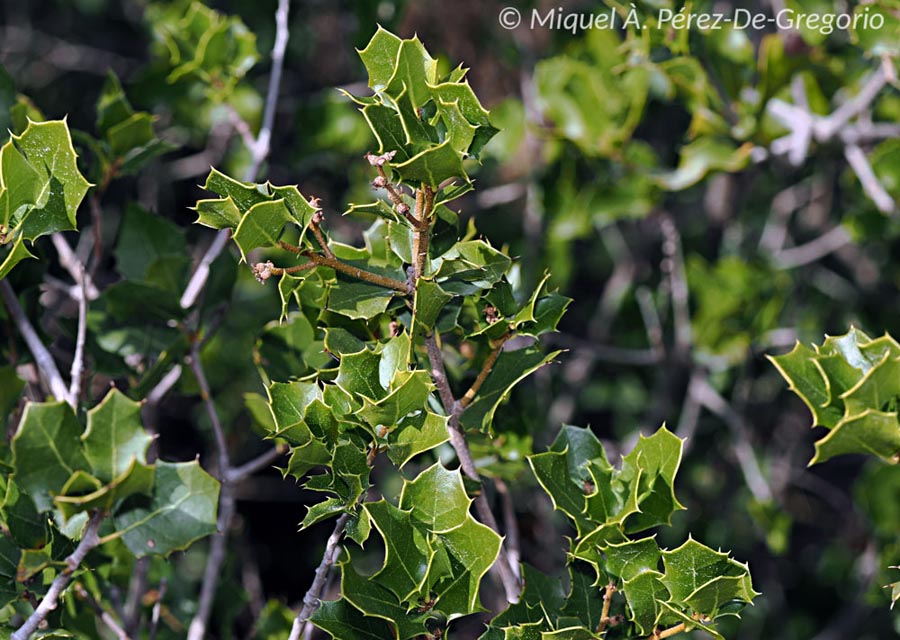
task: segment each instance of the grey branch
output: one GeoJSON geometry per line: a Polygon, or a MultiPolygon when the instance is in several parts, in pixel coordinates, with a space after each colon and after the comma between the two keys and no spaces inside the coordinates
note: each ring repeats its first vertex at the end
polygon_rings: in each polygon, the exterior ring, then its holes
{"type": "Polygon", "coordinates": [[[0,294],[9,313],[26,343],[35,360],[38,369],[45,380],[52,395],[59,399],[72,404],[66,385],[53,358],[40,339],[21,307],[14,291],[8,281],[5,279],[0,281],[0,294]]]}
{"type": "Polygon", "coordinates": [[[343,513],[336,522],[334,529],[327,542],[325,551],[319,565],[315,571],[314,581],[304,597],[302,607],[294,620],[289,638],[289,640],[300,640],[303,629],[306,623],[318,607],[327,579],[330,569],[337,559],[339,551],[339,543],[350,515],[349,513],[343,513]]]}
{"type": "Polygon", "coordinates": [[[865,192],[882,213],[888,214],[896,212],[896,206],[894,201],[877,178],[867,158],[859,146],[851,144],[845,147],[844,152],[847,160],[859,179],[865,192]]]}
{"type": "Polygon", "coordinates": [[[70,404],[77,406],[81,392],[81,386],[84,367],[84,349],[86,338],[86,330],[88,295],[87,286],[87,274],[83,265],[79,262],[77,266],[78,277],[76,278],[81,294],[78,298],[78,315],[76,337],[76,343],[70,373],[70,383],[68,394],[70,404]]]}
{"type": "Polygon", "coordinates": [[[285,453],[280,447],[273,447],[273,448],[242,465],[228,470],[227,478],[229,482],[236,484],[264,468],[269,466],[279,459],[285,453]]]}
{"type": "Polygon", "coordinates": [[[850,234],[843,226],[839,225],[810,242],[778,252],[774,257],[776,265],[782,269],[790,269],[809,264],[847,245],[851,242],[850,234]]]}
{"type": "Polygon", "coordinates": [[[83,537],[71,555],[67,557],[65,561],[66,567],[53,581],[45,596],[31,615],[20,628],[10,636],[10,640],[28,640],[46,618],[58,605],[60,596],[71,580],[73,574],[81,564],[88,553],[99,544],[98,530],[103,517],[102,512],[95,512],[91,517],[84,531],[83,537]]]}

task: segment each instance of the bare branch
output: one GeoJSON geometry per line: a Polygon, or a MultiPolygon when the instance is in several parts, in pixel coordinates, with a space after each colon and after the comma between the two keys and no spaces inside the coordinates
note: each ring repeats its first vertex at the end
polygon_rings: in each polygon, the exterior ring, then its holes
{"type": "Polygon", "coordinates": [[[853,118],[869,108],[876,96],[887,83],[887,78],[883,66],[879,66],[870,78],[865,83],[858,94],[843,104],[826,118],[817,120],[813,128],[816,139],[820,141],[828,141],[853,118]]]}
{"type": "Polygon", "coordinates": [[[859,146],[853,144],[845,146],[844,153],[847,160],[859,179],[865,192],[882,213],[889,214],[896,212],[896,205],[893,199],[880,182],[874,172],[867,158],[859,146]]]}
{"type": "Polygon", "coordinates": [[[326,548],[319,565],[316,569],[314,581],[304,597],[302,607],[294,620],[289,638],[289,640],[300,640],[305,624],[318,607],[327,578],[330,569],[337,559],[339,551],[339,543],[350,515],[349,513],[344,513],[337,520],[333,531],[326,544],[326,548]]]}
{"type": "Polygon", "coordinates": [[[843,226],[839,225],[810,242],[791,248],[783,250],[775,254],[774,259],[779,269],[790,269],[809,264],[845,246],[851,242],[850,234],[843,226]]]}
{"type": "Polygon", "coordinates": [[[748,487],[756,499],[763,502],[771,500],[774,495],[760,467],[759,462],[747,437],[746,426],[742,417],[731,406],[710,384],[706,375],[696,375],[692,377],[688,392],[689,396],[723,420],[730,428],[734,442],[734,451],[748,487]]]}
{"type": "Polygon", "coordinates": [[[87,275],[83,266],[79,262],[78,271],[79,277],[75,279],[80,285],[81,294],[78,299],[78,315],[76,341],[73,359],[70,371],[70,384],[68,393],[71,405],[76,406],[79,400],[84,366],[84,349],[86,338],[87,305],[88,297],[86,284],[87,280],[87,275]]]}
{"type": "Polygon", "coordinates": [[[188,363],[196,378],[200,388],[201,398],[204,403],[206,411],[212,425],[215,439],[218,462],[218,468],[220,479],[224,481],[230,468],[230,462],[227,449],[227,444],[222,424],[212,399],[210,387],[203,368],[199,350],[199,342],[194,341],[191,350],[188,363]]]}
{"type": "Polygon", "coordinates": [[[58,399],[72,404],[67,387],[54,360],[42,342],[19,304],[15,293],[7,280],[3,278],[0,282],[0,294],[7,309],[33,356],[38,369],[48,385],[51,394],[58,399]]]}
{"type": "Polygon", "coordinates": [[[278,447],[274,447],[268,451],[240,466],[235,468],[229,469],[227,478],[230,483],[237,484],[262,469],[269,466],[285,454],[284,450],[278,447]]]}
{"type": "MultiPolygon", "coordinates": [[[[60,265],[68,272],[76,283],[83,283],[87,296],[89,300],[94,300],[100,295],[98,290],[89,274],[84,271],[82,263],[71,248],[62,233],[58,233],[51,234],[51,239],[57,251],[60,265]]],[[[80,289],[72,289],[73,293],[80,289]]]]}
{"type": "Polygon", "coordinates": [[[157,598],[152,610],[151,619],[151,624],[149,632],[148,640],[155,640],[157,633],[162,606],[163,601],[167,590],[167,581],[165,577],[161,577],[157,594],[157,598]]]}
{"type": "Polygon", "coordinates": [[[204,640],[222,568],[226,557],[228,532],[234,515],[235,503],[233,492],[233,486],[228,482],[223,482],[221,486],[217,527],[219,531],[212,537],[209,555],[207,559],[197,610],[191,622],[186,640],[204,640]]]}
{"type": "Polygon", "coordinates": [[[58,574],[51,584],[46,594],[34,611],[20,628],[10,636],[10,640],[27,640],[47,617],[58,605],[60,596],[71,580],[73,574],[81,564],[89,552],[99,544],[98,530],[104,514],[98,511],[92,515],[85,529],[81,540],[72,553],[65,560],[66,568],[58,574]]]}

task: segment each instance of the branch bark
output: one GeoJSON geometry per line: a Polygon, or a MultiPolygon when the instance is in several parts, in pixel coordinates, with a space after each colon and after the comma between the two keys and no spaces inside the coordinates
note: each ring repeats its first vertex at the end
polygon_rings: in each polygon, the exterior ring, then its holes
{"type": "Polygon", "coordinates": [[[293,622],[289,640],[300,640],[303,629],[306,623],[318,607],[327,579],[329,571],[337,559],[339,551],[339,543],[350,515],[349,513],[344,513],[337,520],[332,533],[329,537],[320,563],[315,571],[315,579],[303,599],[303,605],[293,622]]]}
{"type": "Polygon", "coordinates": [[[84,531],[83,537],[71,555],[67,557],[65,561],[66,567],[53,581],[47,593],[31,615],[20,628],[10,636],[10,640],[27,640],[38,628],[41,623],[58,605],[60,596],[71,580],[73,574],[81,564],[89,552],[99,544],[98,530],[104,514],[98,511],[92,515],[84,531]]]}
{"type": "Polygon", "coordinates": [[[0,294],[7,309],[33,356],[38,369],[45,380],[52,395],[58,399],[63,400],[73,406],[68,389],[53,358],[40,339],[31,323],[20,306],[15,293],[8,280],[0,280],[0,294]]]}

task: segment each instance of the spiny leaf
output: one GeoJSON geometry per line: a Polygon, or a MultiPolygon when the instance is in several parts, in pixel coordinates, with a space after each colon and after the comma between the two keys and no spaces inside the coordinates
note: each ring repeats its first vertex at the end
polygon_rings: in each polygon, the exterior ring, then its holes
{"type": "Polygon", "coordinates": [[[84,443],[85,455],[90,464],[95,476],[103,482],[110,482],[119,475],[128,470],[134,460],[142,463],[146,463],[146,450],[153,438],[143,428],[141,420],[141,404],[131,400],[116,389],[111,389],[100,404],[87,412],[87,427],[81,438],[84,443]]]}
{"type": "Polygon", "coordinates": [[[153,493],[149,498],[133,495],[113,516],[116,537],[121,537],[126,546],[135,556],[156,555],[167,555],[172,551],[185,549],[194,541],[215,532],[219,489],[219,483],[202,469],[198,462],[174,463],[159,461],[155,466],[153,493]]]}
{"type": "Polygon", "coordinates": [[[14,478],[19,487],[32,498],[39,511],[44,512],[52,509],[52,496],[59,493],[71,476],[78,470],[88,468],[88,463],[82,451],[80,439],[83,430],[70,406],[63,402],[50,403],[28,403],[12,441],[14,478]]]}

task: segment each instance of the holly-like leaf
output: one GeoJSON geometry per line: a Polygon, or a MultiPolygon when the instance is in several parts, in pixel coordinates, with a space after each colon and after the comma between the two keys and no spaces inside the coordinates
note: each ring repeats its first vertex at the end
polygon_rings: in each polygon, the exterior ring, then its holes
{"type": "Polygon", "coordinates": [[[81,438],[84,444],[85,455],[95,476],[103,482],[111,482],[130,468],[133,462],[146,463],[146,450],[153,438],[143,428],[141,420],[141,403],[133,401],[116,389],[111,389],[101,403],[87,412],[87,427],[81,438]]]}
{"type": "Polygon", "coordinates": [[[238,17],[226,16],[207,7],[202,2],[192,2],[184,13],[180,2],[171,7],[155,6],[147,13],[156,37],[162,44],[162,50],[167,53],[171,70],[167,79],[173,83],[186,78],[195,78],[205,83],[208,93],[214,97],[220,99],[228,96],[236,84],[258,60],[255,37],[238,17]]]}
{"type": "Polygon", "coordinates": [[[426,578],[434,553],[425,534],[419,527],[414,526],[411,511],[398,508],[382,500],[374,503],[367,503],[364,507],[374,525],[384,539],[386,551],[383,565],[375,576],[381,585],[390,590],[399,601],[406,601],[419,595],[426,578]]]}
{"type": "Polygon", "coordinates": [[[852,328],[846,335],[826,338],[822,345],[811,349],[798,343],[790,353],[769,358],[789,384],[791,390],[799,396],[809,408],[813,417],[813,426],[823,426],[831,431],[816,443],[816,452],[809,464],[816,464],[842,454],[863,453],[874,455],[892,463],[900,462],[900,423],[897,412],[900,401],[900,346],[889,334],[873,340],[859,329],[852,328]]]}
{"type": "Polygon", "coordinates": [[[343,599],[333,601],[323,601],[310,618],[315,626],[330,634],[336,640],[381,640],[394,637],[394,631],[388,623],[381,619],[364,615],[361,611],[343,599]]]}
{"type": "Polygon", "coordinates": [[[726,601],[735,600],[750,602],[757,595],[752,587],[750,575],[747,565],[739,563],[727,554],[715,551],[690,538],[683,545],[673,551],[661,551],[665,571],[662,581],[668,590],[674,602],[687,604],[704,615],[711,616],[715,615],[719,606],[726,601]],[[696,609],[692,603],[699,605],[710,606],[715,603],[714,609],[696,609]],[[734,580],[722,581],[721,578],[734,578],[734,580]]]}
{"type": "Polygon", "coordinates": [[[412,517],[432,531],[439,532],[448,531],[460,526],[466,521],[471,500],[466,493],[461,474],[458,470],[450,471],[443,467],[440,463],[436,463],[418,475],[414,480],[405,483],[400,498],[400,508],[410,510],[412,517]]]}
{"type": "Polygon", "coordinates": [[[186,549],[193,541],[216,532],[216,516],[218,504],[219,483],[202,469],[198,462],[174,463],[160,461],[155,464],[155,475],[152,496],[133,496],[114,513],[112,518],[116,537],[120,537],[131,552],[138,557],[149,555],[167,555],[172,551],[186,549]]]}
{"type": "Polygon", "coordinates": [[[30,496],[41,513],[52,510],[52,497],[59,493],[72,475],[77,471],[89,468],[89,464],[82,450],[80,438],[83,430],[70,406],[63,402],[49,403],[28,403],[12,441],[14,479],[20,489],[30,496]]]}

